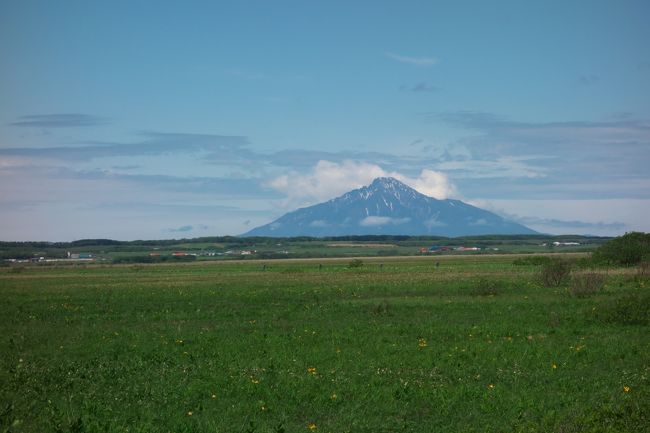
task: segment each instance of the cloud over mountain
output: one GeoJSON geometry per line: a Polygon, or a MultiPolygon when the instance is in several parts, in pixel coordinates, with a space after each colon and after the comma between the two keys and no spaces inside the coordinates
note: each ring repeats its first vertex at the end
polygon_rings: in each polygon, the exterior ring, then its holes
{"type": "Polygon", "coordinates": [[[409,177],[397,172],[388,172],[378,165],[365,162],[346,160],[339,163],[321,160],[307,173],[292,172],[277,177],[269,182],[268,186],[287,195],[287,205],[305,204],[330,199],[351,189],[358,188],[369,183],[374,179],[380,177],[392,177],[401,181],[426,195],[440,199],[444,199],[455,193],[455,189],[445,174],[424,168],[417,178],[409,177]]]}

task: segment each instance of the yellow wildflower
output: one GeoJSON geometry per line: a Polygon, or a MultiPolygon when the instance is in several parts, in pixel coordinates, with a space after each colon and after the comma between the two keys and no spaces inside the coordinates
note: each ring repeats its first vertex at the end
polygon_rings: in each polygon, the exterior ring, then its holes
{"type": "Polygon", "coordinates": [[[309,423],[307,426],[308,429],[311,430],[315,430],[317,427],[315,423],[309,423]]]}
{"type": "Polygon", "coordinates": [[[488,387],[490,390],[494,389],[495,387],[495,385],[493,384],[489,384],[488,387]]]}
{"type": "Polygon", "coordinates": [[[624,386],[623,389],[625,393],[626,391],[626,393],[630,391],[632,389],[628,386],[624,386]]]}
{"type": "Polygon", "coordinates": [[[310,367],[307,369],[308,373],[313,375],[317,374],[317,369],[314,367],[310,367]]]}
{"type": "Polygon", "coordinates": [[[337,398],[337,394],[335,393],[333,393],[330,398],[333,400],[336,400],[337,398]]]}
{"type": "Polygon", "coordinates": [[[552,367],[553,369],[557,369],[557,365],[554,363],[553,362],[552,367]]]}
{"type": "Polygon", "coordinates": [[[193,414],[193,412],[192,411],[188,411],[187,414],[188,416],[192,416],[193,414]]]}
{"type": "Polygon", "coordinates": [[[421,348],[427,347],[427,343],[426,339],[422,338],[421,337],[418,341],[418,346],[421,348]]]}

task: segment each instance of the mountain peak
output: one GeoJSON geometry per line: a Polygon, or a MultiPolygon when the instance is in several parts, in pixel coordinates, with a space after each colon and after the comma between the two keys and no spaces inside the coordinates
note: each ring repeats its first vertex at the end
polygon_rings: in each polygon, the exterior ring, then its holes
{"type": "Polygon", "coordinates": [[[291,212],[266,225],[251,230],[243,236],[333,236],[374,234],[455,236],[489,234],[534,234],[535,232],[522,225],[505,220],[497,215],[456,200],[438,200],[420,193],[402,182],[392,177],[377,177],[370,185],[350,191],[341,196],[322,203],[291,212]]]}
{"type": "Polygon", "coordinates": [[[396,187],[405,188],[410,188],[402,182],[392,177],[376,177],[373,181],[369,186],[371,187],[375,187],[387,189],[391,189],[396,187]]]}

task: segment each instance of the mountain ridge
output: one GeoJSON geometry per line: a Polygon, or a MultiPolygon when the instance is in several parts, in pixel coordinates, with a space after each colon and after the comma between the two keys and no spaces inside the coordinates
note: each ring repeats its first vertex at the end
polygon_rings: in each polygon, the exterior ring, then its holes
{"type": "Polygon", "coordinates": [[[439,200],[421,193],[392,177],[378,177],[369,185],[350,191],[340,196],[321,203],[295,210],[284,215],[272,222],[255,228],[241,236],[265,236],[276,237],[309,236],[315,237],[357,235],[429,235],[453,237],[471,235],[504,234],[538,234],[534,230],[517,223],[509,221],[493,213],[454,199],[439,200]]]}

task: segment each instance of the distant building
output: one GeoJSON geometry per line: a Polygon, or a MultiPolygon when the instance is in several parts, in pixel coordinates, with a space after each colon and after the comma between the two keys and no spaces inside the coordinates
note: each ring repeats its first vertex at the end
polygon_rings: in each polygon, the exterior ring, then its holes
{"type": "Polygon", "coordinates": [[[580,244],[581,243],[575,242],[560,242],[556,241],[552,243],[555,246],[579,246],[580,244]]]}
{"type": "Polygon", "coordinates": [[[68,259],[77,260],[88,260],[93,258],[93,255],[90,253],[75,253],[67,252],[67,255],[68,259]]]}
{"type": "Polygon", "coordinates": [[[426,251],[429,253],[437,253],[447,251],[449,251],[453,248],[446,246],[439,246],[436,245],[429,247],[430,248],[426,251]]]}
{"type": "Polygon", "coordinates": [[[478,251],[481,249],[477,247],[467,247],[461,246],[454,249],[457,251],[478,251]]]}

